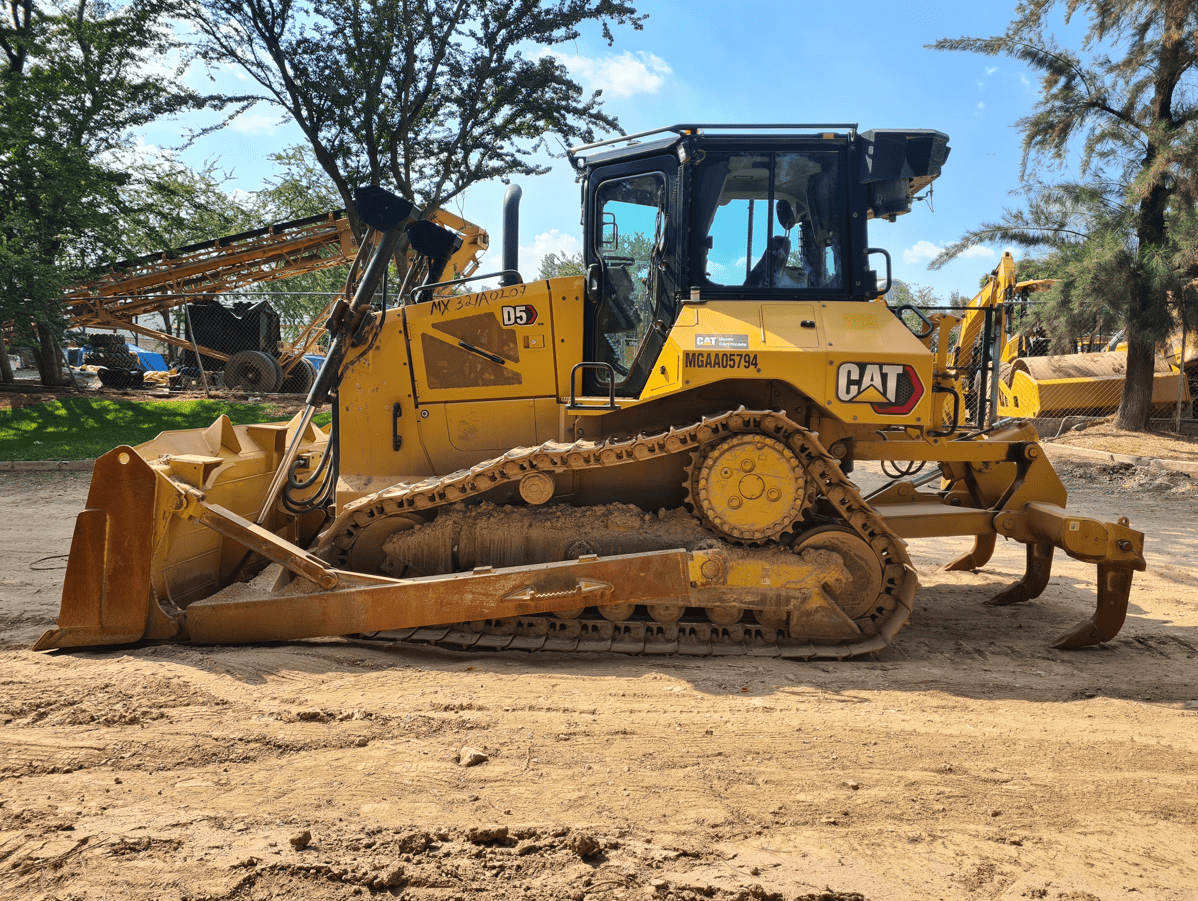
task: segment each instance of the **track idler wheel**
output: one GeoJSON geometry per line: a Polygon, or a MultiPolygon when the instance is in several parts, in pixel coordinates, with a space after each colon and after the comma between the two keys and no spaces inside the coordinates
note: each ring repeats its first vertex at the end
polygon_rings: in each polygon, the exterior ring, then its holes
{"type": "Polygon", "coordinates": [[[827,525],[814,528],[800,535],[791,547],[797,555],[809,550],[820,550],[833,552],[841,558],[844,569],[844,578],[824,585],[823,592],[851,620],[856,620],[866,615],[877,601],[883,585],[883,570],[876,553],[866,541],[849,528],[838,525],[827,525]]]}

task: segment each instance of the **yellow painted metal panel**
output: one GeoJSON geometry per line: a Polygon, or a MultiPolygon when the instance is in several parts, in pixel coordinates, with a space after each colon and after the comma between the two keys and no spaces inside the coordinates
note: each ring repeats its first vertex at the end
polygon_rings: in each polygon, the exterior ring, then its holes
{"type": "Polygon", "coordinates": [[[931,423],[932,405],[932,357],[902,321],[882,305],[845,302],[820,303],[820,319],[823,336],[826,340],[827,362],[824,368],[825,383],[822,393],[813,395],[827,411],[848,422],[861,421],[899,425],[931,423]]]}
{"type": "Polygon", "coordinates": [[[580,276],[548,280],[552,320],[552,330],[549,339],[554,355],[556,378],[556,396],[568,398],[570,391],[570,378],[572,367],[583,359],[584,303],[584,279],[580,276]]]}
{"type": "Polygon", "coordinates": [[[904,324],[882,305],[851,302],[772,304],[725,301],[686,307],[667,339],[640,400],[644,401],[735,378],[776,379],[791,384],[821,405],[828,412],[847,421],[859,420],[897,425],[931,423],[932,357],[904,324]]]}
{"type": "Polygon", "coordinates": [[[500,455],[514,447],[536,442],[535,405],[532,399],[494,401],[484,406],[471,403],[446,405],[444,418],[449,445],[456,450],[466,452],[480,460],[500,455]]]}
{"type": "Polygon", "coordinates": [[[486,400],[519,397],[549,396],[555,393],[554,359],[546,346],[524,347],[523,337],[544,337],[552,332],[552,316],[548,283],[541,281],[477,293],[438,299],[404,308],[419,404],[472,400],[486,400]]]}
{"type": "Polygon", "coordinates": [[[768,303],[760,305],[759,313],[763,344],[773,346],[815,349],[821,346],[821,338],[819,331],[815,305],[800,303],[768,303]]]}

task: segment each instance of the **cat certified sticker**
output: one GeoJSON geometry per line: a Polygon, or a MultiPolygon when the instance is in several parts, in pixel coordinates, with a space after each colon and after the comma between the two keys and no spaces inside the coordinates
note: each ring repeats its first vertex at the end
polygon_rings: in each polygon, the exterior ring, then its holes
{"type": "Polygon", "coordinates": [[[749,346],[748,335],[721,334],[713,335],[696,334],[695,339],[695,349],[712,350],[747,350],[749,346]]]}
{"type": "Polygon", "coordinates": [[[887,415],[902,415],[910,413],[924,394],[924,387],[913,366],[902,364],[889,364],[862,362],[845,362],[838,365],[836,381],[836,397],[840,402],[869,404],[875,413],[887,415]]]}

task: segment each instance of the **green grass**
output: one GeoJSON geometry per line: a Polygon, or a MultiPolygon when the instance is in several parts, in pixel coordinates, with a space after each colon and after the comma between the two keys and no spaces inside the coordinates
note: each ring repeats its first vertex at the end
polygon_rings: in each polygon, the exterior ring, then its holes
{"type": "MultiPolygon", "coordinates": [[[[155,402],[69,398],[59,401],[0,411],[0,460],[78,460],[95,458],[121,444],[135,445],[151,439],[163,431],[206,427],[224,413],[236,425],[289,420],[291,416],[271,404],[236,404],[213,400],[188,400],[155,402]]],[[[317,414],[315,423],[322,426],[330,420],[330,413],[317,414]]]]}

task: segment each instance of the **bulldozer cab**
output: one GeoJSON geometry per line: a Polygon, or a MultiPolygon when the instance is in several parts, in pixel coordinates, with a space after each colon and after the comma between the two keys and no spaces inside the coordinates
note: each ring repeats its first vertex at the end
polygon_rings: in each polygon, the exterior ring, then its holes
{"type": "Polygon", "coordinates": [[[583,174],[584,259],[587,275],[584,345],[587,393],[639,397],[668,334],[684,306],[712,300],[868,300],[880,294],[866,239],[867,218],[892,218],[910,210],[912,194],[937,176],[947,152],[947,136],[931,131],[857,133],[854,126],[811,134],[723,135],[678,125],[669,136],[613,149],[600,143],[571,151],[571,158],[583,174]]]}

